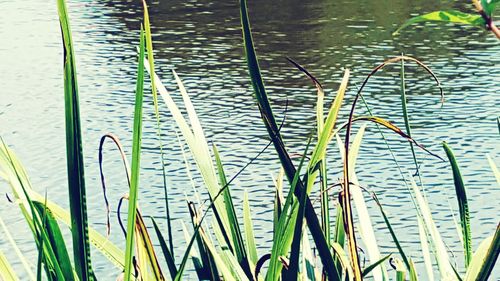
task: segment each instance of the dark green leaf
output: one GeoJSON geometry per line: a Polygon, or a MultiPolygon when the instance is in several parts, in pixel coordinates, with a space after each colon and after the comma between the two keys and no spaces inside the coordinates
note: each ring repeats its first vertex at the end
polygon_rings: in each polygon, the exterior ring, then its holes
{"type": "MultiPolygon", "coordinates": [[[[296,174],[296,169],[292,162],[290,157],[286,150],[268,100],[254,47],[248,15],[246,0],[240,0],[240,12],[244,42],[246,57],[251,80],[255,93],[263,118],[268,133],[272,140],[288,179],[291,184],[296,174]]],[[[338,277],[338,273],[334,264],[332,255],[329,249],[328,244],[322,231],[320,223],[310,200],[306,200],[306,204],[305,215],[309,229],[314,240],[320,257],[328,276],[333,279],[338,277]]],[[[296,195],[300,197],[300,191],[305,188],[300,179],[297,183],[296,195]]]]}
{"type": "Polygon", "coordinates": [[[66,129],[67,166],[68,182],[68,187],[70,202],[70,208],[72,220],[73,249],[76,272],[80,280],[94,280],[94,275],[91,264],[86,201],[86,191],[85,186],[83,152],[81,132],[79,102],[76,69],[71,33],[65,0],[58,0],[58,10],[64,48],[64,81],[65,103],[66,129]]]}
{"type": "Polygon", "coordinates": [[[461,173],[453,152],[446,142],[443,142],[443,147],[446,153],[450,163],[453,173],[454,182],[458,203],[460,215],[462,233],[463,237],[465,260],[465,264],[467,268],[472,258],[472,246],[470,226],[470,218],[466,190],[461,173]]]}
{"type": "MultiPolygon", "coordinates": [[[[142,114],[143,100],[144,78],[144,66],[143,62],[145,51],[145,34],[141,25],[140,42],[136,87],[136,92],[134,116],[133,136],[132,149],[132,155],[129,198],[129,203],[127,223],[126,249],[125,254],[125,280],[130,280],[133,266],[132,263],[132,259],[134,251],[134,230],[136,225],[137,211],[137,201],[139,185],[140,162],[142,127],[142,114]]],[[[151,41],[151,38],[146,39],[151,41]]]]}
{"type": "Polygon", "coordinates": [[[177,274],[177,269],[174,260],[165,240],[154,218],[151,218],[153,225],[159,241],[165,259],[172,279],[174,279],[177,274]]]}

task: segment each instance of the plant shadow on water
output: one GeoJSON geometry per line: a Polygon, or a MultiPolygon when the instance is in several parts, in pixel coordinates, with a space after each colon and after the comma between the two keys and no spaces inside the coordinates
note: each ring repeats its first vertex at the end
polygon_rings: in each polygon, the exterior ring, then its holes
{"type": "MultiPolygon", "coordinates": [[[[398,256],[401,260],[396,259],[388,261],[389,256],[382,258],[377,246],[373,247],[373,229],[367,227],[366,221],[361,223],[367,228],[361,227],[359,230],[366,248],[362,255],[369,261],[365,262],[360,261],[356,239],[360,234],[354,231],[356,219],[369,221],[366,213],[362,213],[364,201],[369,199],[367,192],[364,199],[361,191],[367,188],[358,183],[353,169],[365,127],[361,127],[352,144],[343,153],[348,156],[343,160],[344,180],[339,188],[329,188],[326,180],[320,181],[320,187],[323,191],[323,195],[330,193],[332,197],[324,196],[320,199],[313,201],[319,195],[310,193],[315,185],[316,178],[327,179],[330,184],[337,182],[328,171],[328,177],[324,175],[327,171],[326,167],[342,161],[339,156],[333,161],[325,162],[326,148],[328,143],[333,140],[336,116],[349,116],[347,109],[340,110],[350,73],[345,74],[338,91],[336,100],[329,109],[325,117],[323,110],[313,110],[323,108],[323,89],[319,81],[301,66],[292,61],[293,64],[308,75],[312,80],[318,91],[318,103],[310,100],[310,96],[304,94],[293,99],[280,99],[288,102],[281,102],[282,106],[286,108],[284,112],[277,115],[286,115],[285,122],[282,126],[277,124],[271,111],[271,103],[275,108],[281,104],[279,98],[268,103],[266,89],[261,81],[260,72],[255,54],[250,39],[250,30],[245,28],[246,20],[243,16],[243,23],[246,46],[247,59],[261,115],[272,142],[284,169],[284,173],[289,181],[289,185],[282,183],[280,190],[274,198],[284,197],[281,203],[273,198],[274,204],[268,204],[269,215],[274,217],[270,225],[274,232],[267,232],[268,237],[273,236],[270,247],[255,244],[253,235],[249,234],[256,232],[258,226],[254,220],[256,230],[251,225],[251,205],[246,195],[242,205],[246,208],[242,219],[238,214],[241,210],[240,204],[241,200],[236,200],[233,205],[232,198],[239,198],[229,191],[233,186],[226,183],[233,180],[224,176],[234,174],[241,169],[242,163],[258,162],[269,171],[268,162],[277,162],[269,151],[255,159],[247,155],[243,161],[235,156],[226,158],[218,156],[215,146],[211,149],[206,141],[202,127],[211,128],[216,125],[206,126],[201,124],[194,110],[197,106],[197,102],[193,105],[184,89],[184,85],[174,72],[175,82],[181,93],[182,101],[178,98],[171,98],[158,77],[151,80],[153,96],[157,87],[170,112],[159,114],[154,117],[165,121],[171,118],[175,120],[183,140],[187,145],[189,153],[181,153],[194,160],[198,169],[187,169],[196,171],[194,185],[207,187],[212,203],[206,201],[190,203],[190,211],[194,231],[198,234],[191,237],[188,233],[186,244],[197,247],[199,257],[191,257],[195,265],[196,273],[200,279],[217,279],[217,276],[223,276],[225,280],[254,278],[258,265],[266,264],[260,272],[259,278],[266,276],[272,280],[278,279],[281,274],[287,280],[298,278],[298,274],[307,275],[310,279],[319,278],[322,272],[322,264],[326,265],[325,272],[331,280],[339,277],[337,275],[346,274],[351,278],[358,280],[369,270],[377,280],[388,279],[387,270],[391,265],[395,267],[399,278],[406,273],[411,276],[415,271],[412,259],[404,253],[405,244],[401,248],[397,239],[398,235],[391,232],[391,236],[395,244],[389,243],[380,249],[385,253],[392,253],[394,257],[398,256]],[[315,123],[314,117],[309,119],[299,116],[293,116],[293,109],[304,106],[310,105],[311,112],[316,112],[316,120],[318,129],[310,125],[315,123]],[[208,206],[213,207],[212,224],[201,225],[200,222],[208,212],[208,206]],[[302,135],[290,141],[293,153],[289,153],[284,145],[281,135],[282,133],[288,147],[288,136],[302,135]],[[335,212],[337,195],[340,195],[343,208],[335,212]],[[357,213],[353,215],[350,207],[351,201],[349,196],[352,196],[357,213]],[[304,153],[304,137],[311,135],[308,147],[304,153]],[[232,173],[224,172],[222,161],[228,166],[232,166],[232,173]],[[322,202],[313,206],[321,213],[321,217],[314,213],[312,202],[322,202]],[[177,105],[181,101],[187,110],[179,110],[177,105]],[[380,259],[381,263],[376,267],[367,266],[375,263],[380,259]],[[352,191],[338,193],[341,187],[352,191]],[[298,155],[294,161],[290,160],[290,155],[298,155]],[[270,256],[265,255],[261,258],[263,252],[271,252],[270,256]],[[185,120],[183,116],[184,111],[190,119],[185,120]],[[295,166],[300,162],[298,169],[301,173],[297,173],[295,166]],[[299,123],[293,121],[303,119],[307,120],[299,123]],[[299,218],[303,216],[307,219],[304,222],[299,218]],[[287,196],[279,195],[291,191],[287,196]],[[300,124],[309,124],[302,128],[300,124]],[[309,234],[313,240],[308,241],[309,234]],[[347,242],[345,250],[343,242],[347,242]],[[311,201],[307,197],[311,194],[311,201]],[[307,232],[305,226],[310,227],[307,232]]],[[[44,269],[49,279],[61,280],[63,274],[66,279],[72,279],[74,266],[76,276],[80,279],[93,279],[93,273],[89,255],[83,250],[74,250],[75,256],[73,265],[69,259],[65,249],[60,243],[58,226],[54,223],[56,218],[69,225],[70,220],[67,212],[50,202],[50,188],[48,198],[33,191],[25,173],[12,151],[8,150],[2,140],[2,174],[11,185],[15,196],[21,202],[24,209],[24,216],[31,226],[39,249],[38,272],[34,271],[29,275],[40,274],[44,269]],[[48,209],[43,208],[45,202],[48,209]]],[[[86,196],[83,194],[69,205],[73,218],[82,216],[81,220],[71,220],[73,227],[73,241],[74,249],[78,249],[79,245],[84,248],[88,248],[85,236],[90,234],[90,241],[108,258],[119,268],[125,268],[124,277],[128,279],[135,274],[140,274],[143,279],[162,279],[164,275],[181,277],[189,256],[183,247],[173,247],[173,238],[169,237],[172,231],[164,232],[165,227],[155,227],[155,233],[159,236],[163,231],[164,237],[158,237],[160,245],[157,250],[161,250],[164,256],[165,261],[159,259],[164,267],[162,272],[143,223],[149,220],[144,220],[133,203],[128,206],[127,234],[135,233],[137,247],[133,259],[134,247],[134,239],[132,235],[127,236],[126,254],[110,242],[106,242],[106,238],[93,230],[86,234],[86,215],[82,215],[75,210],[86,210],[85,204],[78,206],[79,202],[84,204],[86,196]]],[[[420,195],[420,188],[416,185],[421,180],[416,176],[417,183],[407,182],[406,197],[412,198],[420,222],[419,227],[422,237],[422,244],[430,242],[429,246],[436,255],[437,268],[441,277],[455,278],[454,263],[448,261],[447,249],[438,232],[426,203],[425,195],[420,195]]],[[[152,56],[152,42],[149,30],[149,23],[145,21],[146,32],[139,37],[148,43],[145,51],[145,44],[140,44],[142,55],[139,56],[137,85],[135,105],[133,153],[130,178],[132,191],[142,185],[138,183],[139,173],[139,167],[141,131],[142,92],[143,90],[144,68],[150,72],[154,67],[152,56]],[[149,62],[143,63],[141,58],[147,50],[149,62]]],[[[67,119],[68,167],[69,172],[74,172],[83,179],[83,171],[78,171],[77,167],[83,168],[83,158],[82,149],[77,147],[82,144],[78,139],[79,133],[71,131],[79,126],[79,115],[74,106],[78,107],[78,97],[67,97],[66,108],[67,116],[74,117],[67,119]],[[82,160],[71,160],[75,155],[82,160]],[[71,142],[75,147],[71,149],[71,142]]],[[[366,115],[360,116],[350,115],[350,119],[357,122],[362,120],[375,122],[382,127],[385,126],[410,141],[417,152],[409,156],[409,163],[415,162],[416,166],[420,167],[416,155],[425,159],[426,164],[431,161],[440,161],[433,157],[433,149],[428,150],[410,137],[409,123],[407,109],[403,108],[405,120],[406,133],[383,119],[366,115]],[[422,148],[422,154],[418,154],[418,147],[422,148]]],[[[469,225],[469,214],[463,186],[458,166],[449,147],[445,146],[446,152],[452,164],[454,180],[459,200],[460,214],[459,218],[463,226],[469,225]]],[[[151,137],[143,147],[143,151],[147,151],[158,160],[158,146],[165,147],[166,155],[173,149],[169,147],[170,141],[159,145],[153,136],[157,134],[163,137],[164,127],[161,131],[157,122],[148,122],[156,125],[149,125],[149,134],[144,135],[151,137]]],[[[473,261],[481,260],[481,257],[473,257],[470,242],[470,235],[464,226],[463,240],[465,251],[465,259],[470,269],[474,269],[476,274],[487,274],[489,267],[473,261]]],[[[75,72],[73,63],[65,68],[66,94],[76,90],[76,82],[72,83],[70,78],[75,72]]],[[[498,253],[498,249],[489,247],[490,242],[484,242],[479,248],[478,255],[488,255],[490,260],[496,259],[495,253],[498,253]]],[[[392,229],[385,215],[383,221],[376,220],[377,239],[381,239],[378,234],[379,231],[389,237],[386,229],[392,229]]],[[[280,91],[279,80],[273,80],[278,85],[270,87],[269,94],[280,91]]],[[[187,207],[185,203],[176,206],[176,212],[187,212],[187,207]]],[[[218,144],[217,131],[213,130],[208,138],[218,144]]],[[[255,136],[246,136],[241,143],[254,142],[255,136]]],[[[261,145],[250,144],[257,151],[261,150],[266,144],[263,140],[261,145]]],[[[196,81],[189,81],[185,83],[188,89],[193,88],[197,85],[196,81]]],[[[429,125],[422,121],[417,129],[426,130],[429,125]]],[[[370,171],[358,174],[363,183],[370,171]]],[[[437,173],[451,173],[451,169],[442,167],[437,173]]],[[[198,92],[194,95],[198,100],[198,105],[204,97],[198,92]]],[[[401,89],[412,84],[402,79],[401,89]]],[[[373,93],[369,93],[365,102],[370,103],[373,93]]],[[[466,274],[462,266],[457,270],[460,275],[466,274]]],[[[134,202],[137,195],[134,191],[129,198],[134,202]]],[[[498,236],[493,238],[492,244],[498,246],[498,236]]],[[[397,221],[398,216],[390,214],[391,221],[397,221]]],[[[385,203],[384,193],[377,202],[385,203]]],[[[414,84],[428,86],[427,78],[424,82],[414,84]]],[[[428,175],[422,167],[421,173],[424,178],[428,175]]],[[[72,190],[70,194],[75,195],[82,192],[72,190]]],[[[185,245],[177,239],[174,245],[185,245]]],[[[253,182],[251,175],[248,186],[252,187],[253,182]]],[[[253,114],[253,119],[258,120],[260,115],[253,114]]],[[[163,202],[157,209],[164,211],[163,202]]],[[[235,134],[235,144],[239,139],[239,134],[235,134]]],[[[270,187],[268,193],[273,194],[274,188],[270,187]]],[[[387,146],[380,146],[380,150],[387,150],[387,146]]],[[[360,160],[358,166],[365,165],[364,161],[360,160]]],[[[377,97],[381,99],[395,100],[393,98],[377,97]]],[[[65,40],[66,48],[72,44],[65,40]]],[[[166,84],[169,88],[173,88],[174,84],[166,84]]],[[[65,51],[66,59],[71,52],[65,51]]],[[[210,113],[204,112],[201,119],[210,113]]],[[[68,176],[72,181],[77,176],[68,176]]],[[[490,227],[489,232],[490,236],[494,227],[490,227]]],[[[340,151],[344,150],[344,146],[340,144],[340,151]]],[[[425,275],[424,270],[419,270],[420,274],[425,275]]],[[[61,18],[64,18],[65,12],[61,12],[61,18]]],[[[402,177],[413,178],[413,176],[407,176],[403,174],[402,177]]],[[[142,202],[146,209],[148,202],[142,202]]],[[[59,1],[59,5],[64,5],[64,1],[59,1]]],[[[241,179],[244,175],[236,179],[236,183],[241,179]]],[[[276,182],[284,182],[279,177],[276,182]]],[[[377,205],[384,215],[381,205],[377,205]]],[[[161,217],[153,213],[157,220],[161,217]]],[[[415,219],[415,215],[405,215],[415,219]]],[[[404,57],[400,57],[393,62],[399,61],[404,57]]],[[[346,99],[349,105],[353,100],[346,99]]],[[[157,72],[162,73],[167,71],[164,69],[157,72]]],[[[156,167],[165,165],[155,163],[156,167]]],[[[439,92],[431,88],[427,88],[434,92],[439,92]]],[[[374,130],[374,134],[378,134],[379,130],[374,130]]],[[[433,189],[439,185],[430,185],[433,189]]],[[[198,197],[207,195],[203,192],[198,197]]],[[[221,109],[228,106],[226,102],[221,109]]],[[[385,79],[385,83],[393,78],[385,79]]],[[[257,108],[252,105],[253,112],[257,108]]],[[[347,129],[352,126],[348,122],[347,129]]],[[[335,171],[336,178],[340,174],[335,171]]],[[[176,225],[181,220],[177,218],[176,225]]],[[[166,172],[168,180],[170,174],[166,172]]],[[[378,208],[371,207],[371,211],[378,208]]],[[[477,248],[477,241],[473,248],[477,248]]],[[[400,187],[405,185],[399,182],[400,187]]],[[[388,116],[393,120],[392,114],[388,116]]],[[[360,87],[365,87],[363,82],[360,87]]],[[[402,77],[408,74],[402,73],[402,77]]],[[[246,14],[243,9],[242,15],[246,14]]],[[[390,138],[388,141],[393,145],[390,138]]],[[[84,181],[78,180],[80,184],[84,181]]],[[[410,57],[405,58],[410,61],[410,57]]],[[[434,124],[431,119],[430,124],[434,124]]]]}

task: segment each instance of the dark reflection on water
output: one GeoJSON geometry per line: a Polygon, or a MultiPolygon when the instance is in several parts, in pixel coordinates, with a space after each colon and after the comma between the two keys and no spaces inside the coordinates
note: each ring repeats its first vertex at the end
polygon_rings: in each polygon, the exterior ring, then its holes
{"type": "MultiPolygon", "coordinates": [[[[357,87],[373,67],[390,57],[404,53],[418,58],[430,66],[441,79],[446,96],[446,103],[441,107],[438,90],[423,70],[410,64],[407,68],[407,87],[413,134],[426,147],[442,155],[441,142],[446,140],[454,149],[467,184],[471,211],[474,246],[493,232],[497,222],[498,204],[498,187],[486,160],[486,152],[498,160],[500,156],[496,118],[499,114],[500,46],[492,36],[474,28],[442,24],[413,25],[397,37],[390,36],[397,26],[412,15],[441,8],[467,10],[470,6],[464,3],[439,3],[435,1],[264,1],[250,2],[250,13],[256,46],[275,113],[281,118],[288,103],[283,134],[290,152],[300,154],[309,135],[314,129],[316,94],[309,82],[284,59],[289,56],[307,67],[326,86],[328,102],[332,99],[345,67],[353,72],[345,104],[350,104],[357,87]]],[[[238,1],[159,1],[150,5],[158,71],[168,89],[177,93],[170,70],[175,69],[183,80],[196,108],[208,139],[218,145],[229,177],[234,174],[267,144],[267,137],[251,92],[241,45],[238,1]]],[[[59,32],[55,5],[39,0],[30,0],[29,9],[19,3],[0,2],[2,10],[0,34],[7,39],[0,49],[3,76],[0,104],[1,134],[19,153],[39,191],[47,190],[49,197],[66,207],[64,134],[59,32]]],[[[90,217],[93,226],[103,232],[105,215],[97,168],[97,146],[99,138],[104,132],[112,132],[119,136],[130,153],[136,60],[135,50],[142,13],[141,1],[71,1],[70,8],[78,66],[89,195],[90,217]]],[[[376,128],[369,124],[359,158],[357,173],[361,183],[379,194],[404,244],[413,257],[420,257],[416,221],[408,192],[376,128]]],[[[271,241],[273,184],[270,176],[278,171],[279,164],[274,153],[270,150],[238,177],[232,187],[236,205],[240,207],[243,189],[249,191],[260,255],[267,252],[271,241]]],[[[443,237],[458,257],[461,250],[449,209],[456,211],[453,184],[448,166],[418,150],[426,192],[443,237]]],[[[189,222],[185,198],[193,199],[193,186],[186,171],[175,127],[165,108],[161,113],[163,142],[166,148],[168,178],[177,244],[184,243],[180,221],[189,222]]],[[[164,228],[164,208],[160,162],[151,96],[146,98],[140,204],[144,213],[158,218],[164,228]]],[[[399,66],[391,66],[374,76],[364,94],[374,113],[403,127],[399,95],[399,66]]],[[[126,190],[126,184],[117,151],[108,143],[105,164],[109,196],[115,210],[117,200],[126,190]]],[[[390,134],[385,134],[404,170],[413,174],[415,170],[407,143],[390,134]]],[[[24,230],[20,242],[35,255],[27,230],[19,214],[7,208],[1,208],[8,222],[24,230]]],[[[374,212],[380,247],[387,253],[395,251],[375,209],[369,209],[374,212]]],[[[340,177],[339,151],[333,143],[330,150],[331,183],[340,177]]],[[[102,257],[95,261],[98,274],[106,279],[116,276],[102,257]]],[[[125,245],[114,218],[111,241],[125,245]]],[[[204,190],[198,175],[192,168],[193,184],[198,191],[204,190]]],[[[349,106],[345,106],[340,117],[345,120],[349,106]]],[[[367,113],[361,104],[357,113],[367,113]]],[[[182,245],[175,253],[181,258],[182,245]]],[[[5,241],[0,241],[2,247],[8,247],[5,241]]]]}

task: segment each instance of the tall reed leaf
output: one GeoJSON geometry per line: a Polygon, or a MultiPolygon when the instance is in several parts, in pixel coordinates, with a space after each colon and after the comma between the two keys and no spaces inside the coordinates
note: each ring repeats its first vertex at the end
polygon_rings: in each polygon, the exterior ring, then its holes
{"type": "MultiPolygon", "coordinates": [[[[154,75],[151,75],[151,87],[153,99],[155,118],[156,120],[157,136],[159,144],[162,170],[163,188],[165,200],[165,204],[167,227],[168,234],[169,240],[170,251],[174,259],[175,256],[173,243],[171,222],[169,202],[168,189],[166,178],[165,161],[165,154],[163,148],[163,143],[161,138],[161,134],[160,117],[157,93],[155,79],[154,75]]],[[[145,0],[142,0],[144,12],[144,25],[146,37],[146,42],[147,56],[149,60],[149,67],[154,74],[154,66],[153,45],[151,33],[151,29],[147,4],[145,0]]]]}
{"type": "MultiPolygon", "coordinates": [[[[254,47],[248,16],[247,5],[246,0],[240,0],[240,13],[246,58],[252,84],[266,128],[277,152],[289,182],[292,184],[296,174],[296,169],[291,160],[289,155],[286,150],[268,100],[254,47]]],[[[320,223],[309,198],[306,198],[305,215],[309,229],[316,245],[318,252],[329,278],[337,278],[338,274],[335,267],[332,256],[329,250],[328,244],[323,233],[320,223]]],[[[300,179],[295,190],[295,194],[298,198],[302,189],[306,188],[300,179]]]]}
{"type": "MultiPolygon", "coordinates": [[[[359,232],[364,243],[370,262],[374,263],[381,259],[380,251],[378,247],[369,212],[358,181],[355,171],[356,162],[359,152],[366,125],[362,125],[358,131],[354,139],[350,150],[349,157],[350,180],[353,184],[350,188],[357,215],[358,213],[359,227],[359,232]]],[[[380,263],[380,267],[373,269],[372,273],[375,280],[388,280],[388,275],[384,265],[380,263]]],[[[339,137],[337,140],[341,154],[343,151],[343,144],[339,137]]]]}
{"type": "Polygon", "coordinates": [[[138,189],[139,187],[140,161],[141,145],[142,123],[143,90],[144,86],[144,64],[143,64],[145,49],[144,51],[145,37],[144,32],[141,25],[140,42],[140,48],[138,62],[138,69],[136,85],[136,92],[134,118],[132,151],[131,172],[131,179],[129,195],[129,202],[127,224],[127,231],[125,257],[125,279],[126,281],[130,280],[132,271],[132,262],[134,243],[134,230],[136,222],[138,189]]]}
{"type": "Polygon", "coordinates": [[[466,190],[462,176],[459,167],[452,150],[447,144],[446,142],[443,142],[443,147],[446,153],[450,163],[453,173],[454,184],[458,202],[460,215],[462,233],[463,239],[463,243],[465,258],[465,265],[467,268],[470,263],[472,256],[472,246],[470,226],[470,218],[466,190]]]}
{"type": "Polygon", "coordinates": [[[65,99],[66,133],[67,164],[68,184],[68,188],[72,223],[73,249],[75,266],[77,274],[80,280],[94,280],[94,275],[91,264],[90,249],[88,233],[88,225],[86,203],[86,195],[84,173],[84,167],[79,104],[78,90],[76,72],[76,68],[70,27],[65,0],[58,0],[58,10],[64,48],[64,85],[65,99]]]}
{"type": "Polygon", "coordinates": [[[247,249],[249,258],[255,268],[258,258],[257,253],[257,249],[255,239],[252,222],[248,196],[247,192],[245,190],[244,194],[243,205],[243,216],[245,232],[246,244],[247,249]]]}

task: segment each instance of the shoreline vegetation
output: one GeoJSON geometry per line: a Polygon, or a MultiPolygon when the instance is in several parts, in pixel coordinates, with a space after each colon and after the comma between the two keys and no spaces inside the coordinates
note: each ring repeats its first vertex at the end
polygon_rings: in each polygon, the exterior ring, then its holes
{"type": "MultiPolygon", "coordinates": [[[[244,52],[257,106],[269,137],[269,143],[237,173],[231,177],[227,175],[216,145],[208,143],[195,109],[180,77],[172,70],[173,76],[182,97],[182,103],[175,102],[155,71],[152,35],[147,3],[143,1],[144,15],[139,37],[131,161],[130,165],[118,137],[111,134],[102,137],[99,149],[100,172],[107,212],[107,234],[103,235],[88,225],[85,180],[76,65],[69,20],[65,0],[57,0],[64,53],[64,86],[69,210],[63,209],[48,197],[35,191],[21,162],[5,142],[0,137],[0,177],[8,184],[32,234],[39,254],[35,264],[28,260],[19,249],[9,229],[0,217],[0,225],[30,280],[96,280],[91,252],[100,251],[121,273],[117,280],[184,280],[187,268],[193,268],[199,280],[364,280],[489,280],[500,252],[500,224],[473,250],[466,182],[462,177],[459,162],[449,145],[443,141],[443,152],[430,151],[412,136],[406,98],[405,63],[415,64],[428,73],[430,83],[434,83],[443,103],[445,98],[440,81],[428,66],[415,58],[403,55],[388,59],[375,67],[360,86],[352,103],[344,104],[344,98],[349,85],[350,70],[346,69],[333,101],[328,105],[322,84],[308,69],[289,57],[289,62],[314,85],[317,95],[315,132],[306,132],[310,137],[298,161],[293,162],[280,133],[285,120],[276,120],[266,90],[252,36],[246,0],[240,0],[240,13],[244,52]],[[390,222],[398,220],[384,211],[384,199],[358,181],[355,169],[366,125],[376,126],[399,169],[402,183],[410,193],[412,204],[407,208],[414,212],[419,228],[421,257],[416,257],[425,264],[425,272],[417,272],[414,259],[407,254],[390,222]],[[191,222],[182,223],[186,240],[185,249],[173,243],[165,159],[160,127],[160,111],[166,108],[170,113],[203,180],[209,198],[201,202],[188,201],[186,211],[190,214],[191,222]],[[248,195],[244,193],[243,206],[234,206],[231,185],[235,178],[264,153],[277,153],[282,167],[274,183],[272,248],[258,250],[258,243],[255,238],[248,195]],[[423,151],[436,161],[448,162],[453,179],[459,211],[457,227],[464,253],[455,253],[463,263],[458,266],[443,240],[432,216],[419,171],[420,164],[416,156],[417,149],[423,151]],[[137,204],[141,189],[140,170],[144,95],[153,96],[160,162],[163,168],[163,184],[167,229],[160,229],[156,220],[143,215],[137,204]],[[127,201],[127,219],[122,219],[118,210],[119,222],[125,236],[125,249],[108,241],[110,225],[110,211],[102,165],[103,142],[107,139],[113,141],[120,151],[130,190],[119,202],[119,208],[127,201]],[[363,96],[363,90],[373,75],[388,65],[400,65],[400,97],[405,129],[399,128],[387,120],[373,115],[363,96]],[[416,175],[404,174],[383,134],[394,134],[407,142],[417,171],[416,175]],[[342,156],[343,175],[339,182],[327,182],[328,166],[326,161],[328,153],[338,153],[342,156]],[[378,247],[379,234],[374,231],[373,216],[381,216],[393,244],[389,252],[378,247]],[[313,190],[320,192],[320,206],[311,202],[310,195],[313,190]],[[347,118],[341,119],[339,112],[343,106],[351,107],[347,118]],[[71,244],[61,231],[62,225],[71,229],[71,244]],[[150,76],[151,94],[144,91],[145,75],[150,76]],[[356,108],[364,105],[370,115],[356,115],[356,108]],[[353,131],[353,123],[363,123],[357,131],[353,131]],[[374,204],[370,213],[366,204],[374,204]],[[367,263],[361,263],[361,252],[367,263]],[[175,259],[180,250],[182,259],[175,259]],[[236,210],[244,210],[240,217],[236,210]]],[[[440,12],[411,19],[395,32],[411,24],[426,20],[442,20],[470,24],[481,24],[498,36],[492,17],[495,1],[484,3],[475,2],[479,17],[456,12],[440,12]]],[[[20,280],[5,254],[0,251],[0,276],[2,280],[20,280]]],[[[500,172],[490,157],[486,156],[496,180],[500,186],[500,172]]]]}

